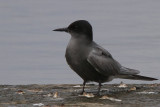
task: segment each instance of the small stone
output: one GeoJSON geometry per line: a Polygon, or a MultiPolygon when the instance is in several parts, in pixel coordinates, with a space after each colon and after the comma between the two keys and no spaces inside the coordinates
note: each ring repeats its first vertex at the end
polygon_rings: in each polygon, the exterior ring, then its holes
{"type": "Polygon", "coordinates": [[[21,90],[19,90],[15,93],[23,95],[25,92],[21,90]]]}
{"type": "Polygon", "coordinates": [[[84,97],[91,98],[95,96],[91,93],[88,93],[84,92],[83,95],[79,95],[82,96],[86,96],[84,97]]]}
{"type": "Polygon", "coordinates": [[[54,92],[56,93],[52,96],[55,98],[58,98],[58,92],[54,92]]]}
{"type": "Polygon", "coordinates": [[[53,96],[50,92],[49,94],[45,95],[49,97],[53,96]]]}
{"type": "Polygon", "coordinates": [[[107,96],[103,96],[99,99],[106,99],[110,97],[107,96]]]}
{"type": "Polygon", "coordinates": [[[131,89],[130,87],[130,91],[135,91],[136,89],[136,87],[132,87],[131,89]]]}
{"type": "Polygon", "coordinates": [[[33,104],[33,106],[44,106],[44,104],[42,103],[35,103],[37,104],[33,104]]]}
{"type": "Polygon", "coordinates": [[[122,100],[111,97],[105,96],[103,96],[99,99],[107,99],[113,101],[121,102],[122,100]]]}
{"type": "Polygon", "coordinates": [[[127,85],[122,82],[121,82],[119,86],[117,87],[122,88],[124,88],[129,87],[127,85]]]}

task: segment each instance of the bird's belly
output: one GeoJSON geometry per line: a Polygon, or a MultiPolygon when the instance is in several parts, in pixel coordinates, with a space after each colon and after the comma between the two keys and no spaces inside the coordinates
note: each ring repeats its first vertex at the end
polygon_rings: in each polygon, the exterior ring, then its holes
{"type": "Polygon", "coordinates": [[[80,55],[76,54],[77,55],[73,55],[71,56],[70,54],[66,53],[66,60],[71,69],[77,73],[83,80],[88,81],[92,81],[99,82],[99,81],[103,82],[107,81],[109,77],[107,77],[101,74],[94,69],[90,64],[91,63],[88,63],[86,58],[85,58],[80,55]]]}

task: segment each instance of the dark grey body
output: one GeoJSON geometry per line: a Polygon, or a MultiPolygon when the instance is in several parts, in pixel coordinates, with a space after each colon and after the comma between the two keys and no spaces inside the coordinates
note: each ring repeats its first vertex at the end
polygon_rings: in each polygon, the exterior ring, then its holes
{"type": "Polygon", "coordinates": [[[68,64],[74,72],[75,71],[84,81],[88,82],[90,81],[101,82],[101,83],[110,81],[115,78],[125,78],[129,79],[130,76],[130,79],[134,79],[132,75],[138,74],[140,72],[137,70],[135,70],[127,68],[122,66],[115,60],[113,58],[109,52],[97,44],[93,41],[91,42],[86,40],[80,39],[74,38],[76,37],[71,37],[71,38],[67,47],[65,56],[68,64]]]}
{"type": "MultiPolygon", "coordinates": [[[[98,93],[99,93],[101,85],[101,83],[110,81],[115,78],[131,79],[138,80],[147,80],[151,81],[153,80],[157,80],[157,79],[149,77],[137,75],[139,73],[141,73],[137,70],[127,68],[123,66],[115,60],[109,52],[97,44],[93,41],[92,27],[91,26],[87,21],[83,20],[80,20],[76,21],[71,24],[66,28],[55,29],[54,31],[64,31],[71,34],[71,38],[68,44],[65,55],[67,62],[73,71],[75,71],[84,81],[83,86],[84,86],[86,82],[92,81],[100,83],[99,84],[99,88],[98,93]]],[[[83,91],[81,92],[84,92],[84,87],[83,88],[83,91]]]]}

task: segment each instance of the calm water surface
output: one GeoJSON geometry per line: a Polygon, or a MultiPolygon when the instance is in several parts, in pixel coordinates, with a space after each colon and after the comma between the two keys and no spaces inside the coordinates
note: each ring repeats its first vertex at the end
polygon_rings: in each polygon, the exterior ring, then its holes
{"type": "MultiPolygon", "coordinates": [[[[53,29],[68,26],[72,22],[79,19],[83,19],[87,20],[92,24],[94,32],[94,40],[108,50],[113,56],[117,60],[123,65],[128,67],[137,69],[141,71],[141,75],[151,76],[160,79],[160,5],[160,1],[156,0],[153,1],[149,0],[134,0],[130,1],[126,0],[102,0],[97,2],[97,0],[88,1],[80,1],[70,0],[66,1],[54,0],[0,0],[0,84],[49,84],[82,83],[82,79],[72,71],[66,63],[64,55],[67,44],[70,38],[70,34],[64,33],[52,32],[53,29]]],[[[160,81],[149,82],[143,81],[134,81],[117,79],[109,83],[120,83],[120,81],[127,83],[159,83],[160,81]]]]}

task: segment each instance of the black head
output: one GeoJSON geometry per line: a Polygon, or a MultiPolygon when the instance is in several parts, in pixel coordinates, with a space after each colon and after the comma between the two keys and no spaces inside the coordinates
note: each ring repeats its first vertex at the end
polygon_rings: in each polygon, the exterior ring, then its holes
{"type": "Polygon", "coordinates": [[[86,37],[87,39],[92,40],[93,40],[92,27],[88,21],[84,20],[80,20],[76,21],[72,23],[66,28],[62,28],[53,30],[54,31],[64,31],[69,33],[73,36],[75,35],[78,36],[76,35],[77,33],[79,37],[81,35],[82,35],[86,37]]]}

